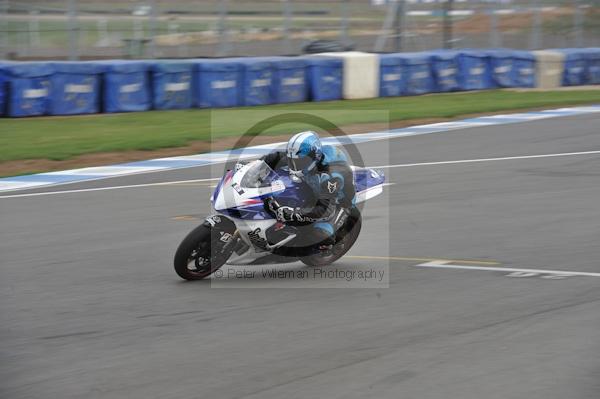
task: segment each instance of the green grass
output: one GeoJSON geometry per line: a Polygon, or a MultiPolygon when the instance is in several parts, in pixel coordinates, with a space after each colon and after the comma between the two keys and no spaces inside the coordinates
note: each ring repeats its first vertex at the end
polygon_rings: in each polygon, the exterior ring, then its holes
{"type": "MultiPolygon", "coordinates": [[[[277,111],[308,112],[320,115],[339,126],[360,123],[385,122],[387,112],[391,121],[431,118],[449,118],[467,114],[556,106],[600,103],[600,90],[584,90],[580,91],[532,92],[491,91],[472,93],[442,94],[427,96],[294,104],[244,108],[237,108],[239,112],[228,110],[228,114],[212,114],[214,127],[211,133],[211,112],[225,112],[208,110],[156,111],[138,113],[94,115],[70,117],[52,117],[0,120],[0,161],[28,159],[41,159],[64,160],[81,154],[133,150],[153,150],[163,148],[184,146],[191,141],[208,140],[239,135],[247,129],[252,116],[261,117],[260,111],[277,111]]],[[[288,123],[268,130],[265,134],[276,134],[287,133],[311,127],[302,123],[288,123]]]]}

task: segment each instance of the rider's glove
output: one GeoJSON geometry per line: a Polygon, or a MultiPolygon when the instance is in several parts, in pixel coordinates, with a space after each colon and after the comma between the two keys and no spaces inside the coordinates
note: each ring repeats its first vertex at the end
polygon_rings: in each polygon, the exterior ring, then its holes
{"type": "Polygon", "coordinates": [[[281,206],[274,198],[270,197],[264,199],[264,203],[267,210],[280,222],[290,222],[299,219],[294,208],[286,206],[281,206]]]}
{"type": "Polygon", "coordinates": [[[276,219],[280,222],[290,222],[295,220],[295,212],[294,208],[286,206],[282,206],[277,208],[275,213],[276,219]]]}
{"type": "Polygon", "coordinates": [[[268,197],[263,200],[264,205],[268,212],[275,216],[277,212],[277,209],[281,207],[280,206],[277,201],[273,198],[272,197],[268,197]]]}

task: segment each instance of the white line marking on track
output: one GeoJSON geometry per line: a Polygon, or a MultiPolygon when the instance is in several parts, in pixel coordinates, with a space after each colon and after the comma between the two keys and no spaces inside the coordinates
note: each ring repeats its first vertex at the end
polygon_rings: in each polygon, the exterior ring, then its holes
{"type": "MultiPolygon", "coordinates": [[[[64,185],[145,173],[153,173],[218,164],[223,162],[230,158],[231,151],[221,151],[221,152],[154,159],[134,163],[83,168],[72,170],[35,174],[37,181],[30,181],[28,177],[14,176],[0,179],[0,192],[11,192],[43,187],[64,185]],[[186,160],[198,160],[201,164],[183,165],[179,163],[186,160]],[[55,179],[62,176],[72,177],[65,180],[55,179]],[[166,164],[156,165],[157,160],[166,164]],[[50,180],[42,180],[45,176],[50,180]]],[[[458,129],[482,126],[491,126],[502,125],[534,120],[600,112],[600,105],[591,106],[564,108],[537,112],[487,116],[428,125],[423,125],[380,132],[355,134],[345,137],[355,144],[380,140],[387,140],[425,134],[449,132],[458,129]]],[[[259,150],[278,148],[286,143],[273,143],[249,147],[242,151],[251,150],[252,154],[245,154],[234,152],[239,158],[251,158],[255,156],[254,151],[259,150]]],[[[336,139],[330,144],[343,145],[345,140],[340,141],[336,139]]],[[[332,139],[332,137],[323,139],[324,142],[332,139]]]]}
{"type": "Polygon", "coordinates": [[[370,168],[395,168],[421,166],[440,165],[483,162],[504,161],[510,160],[533,159],[541,158],[562,157],[571,156],[594,155],[600,154],[600,150],[593,151],[548,154],[532,155],[516,156],[504,157],[490,158],[470,159],[450,161],[427,162],[421,163],[400,164],[392,165],[373,166],[370,168]]]}
{"type": "Polygon", "coordinates": [[[222,178],[208,178],[206,179],[200,179],[186,180],[162,182],[151,183],[132,185],[127,185],[103,187],[83,189],[79,189],[47,192],[31,193],[10,195],[0,196],[0,199],[14,198],[29,197],[49,195],[67,194],[85,192],[102,191],[129,188],[147,187],[156,186],[173,185],[185,183],[207,182],[219,180],[222,178]]]}
{"type": "Polygon", "coordinates": [[[600,277],[600,273],[557,270],[532,269],[512,268],[498,267],[461,265],[449,264],[449,261],[439,260],[432,261],[416,265],[414,267],[431,268],[457,269],[470,270],[496,271],[514,273],[525,273],[521,275],[516,274],[511,277],[523,277],[528,275],[549,275],[566,277],[575,276],[600,277]]]}
{"type": "MultiPolygon", "coordinates": [[[[600,150],[577,152],[546,154],[502,157],[492,158],[468,159],[462,160],[430,162],[403,164],[372,166],[368,168],[383,169],[423,166],[429,166],[455,164],[474,163],[501,161],[548,158],[559,157],[596,155],[600,154],[600,150]]],[[[216,181],[222,178],[211,178],[209,179],[200,179],[162,182],[134,185],[114,186],[95,188],[58,191],[20,194],[0,196],[0,199],[62,194],[69,193],[85,192],[111,190],[127,188],[147,187],[164,185],[168,185],[180,183],[187,183],[207,181],[216,181]]]]}
{"type": "MultiPolygon", "coordinates": [[[[132,185],[113,186],[83,189],[79,189],[59,191],[20,194],[0,196],[0,199],[31,197],[49,195],[69,194],[85,192],[103,191],[130,188],[139,188],[157,186],[175,185],[179,184],[203,182],[216,181],[221,180],[221,178],[210,178],[206,179],[185,180],[162,182],[132,185]]],[[[389,182],[391,183],[384,183],[383,186],[390,186],[397,183],[389,182]]],[[[210,185],[209,188],[214,188],[218,185],[210,185]]]]}

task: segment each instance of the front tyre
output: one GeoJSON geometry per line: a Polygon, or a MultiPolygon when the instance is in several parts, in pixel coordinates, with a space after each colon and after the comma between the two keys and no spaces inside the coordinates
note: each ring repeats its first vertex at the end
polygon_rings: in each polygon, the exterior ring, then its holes
{"type": "MultiPolygon", "coordinates": [[[[175,254],[174,261],[174,268],[177,274],[182,278],[186,280],[200,280],[205,278],[220,268],[227,260],[231,254],[231,250],[227,250],[228,239],[233,239],[233,235],[235,231],[235,225],[231,222],[227,220],[230,223],[220,223],[216,227],[211,224],[206,222],[192,230],[184,239],[179,246],[175,254]]],[[[221,219],[226,220],[223,216],[221,219]]]]}

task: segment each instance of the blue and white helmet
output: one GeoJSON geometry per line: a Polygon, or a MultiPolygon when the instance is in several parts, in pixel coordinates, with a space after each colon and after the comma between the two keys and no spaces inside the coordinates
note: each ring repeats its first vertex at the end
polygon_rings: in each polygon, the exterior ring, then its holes
{"type": "Polygon", "coordinates": [[[305,131],[295,135],[287,142],[286,153],[288,161],[289,173],[293,180],[297,181],[316,168],[317,164],[323,157],[322,146],[319,136],[314,131],[305,131]]]}

